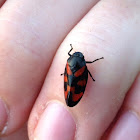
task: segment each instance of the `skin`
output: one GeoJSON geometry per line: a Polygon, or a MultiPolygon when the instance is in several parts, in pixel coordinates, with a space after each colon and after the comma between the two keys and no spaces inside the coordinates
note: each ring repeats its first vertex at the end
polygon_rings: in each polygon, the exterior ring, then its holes
{"type": "Polygon", "coordinates": [[[121,117],[128,110],[135,113],[139,120],[140,114],[140,95],[137,93],[140,76],[139,77],[140,67],[140,38],[140,4],[139,0],[101,0],[100,2],[93,0],[70,1],[60,0],[59,2],[51,0],[46,1],[42,0],[29,1],[23,0],[18,1],[16,0],[6,1],[0,0],[0,72],[0,97],[4,100],[8,107],[10,113],[8,119],[8,127],[6,133],[7,137],[0,139],[3,140],[8,140],[12,139],[14,134],[14,139],[18,140],[21,133],[25,135],[24,140],[28,139],[33,140],[35,128],[42,114],[46,107],[46,104],[52,101],[58,101],[62,103],[72,115],[77,125],[75,140],[82,140],[86,137],[87,140],[98,140],[103,139],[105,140],[113,138],[117,140],[117,135],[114,135],[113,131],[117,125],[121,117]],[[64,70],[68,56],[67,52],[70,50],[69,44],[73,44],[74,52],[79,51],[83,53],[87,61],[91,61],[97,58],[103,57],[106,59],[87,65],[89,70],[92,74],[95,82],[89,77],[85,93],[79,104],[73,108],[69,108],[66,106],[64,98],[63,79],[60,75],[64,70]],[[29,138],[27,138],[27,132],[22,127],[28,120],[28,132],[29,138]],[[49,81],[55,81],[53,84],[49,81]]]}

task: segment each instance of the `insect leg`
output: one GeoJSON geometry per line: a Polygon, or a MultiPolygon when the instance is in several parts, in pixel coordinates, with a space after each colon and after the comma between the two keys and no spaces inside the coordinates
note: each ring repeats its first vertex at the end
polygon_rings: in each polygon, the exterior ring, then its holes
{"type": "Polygon", "coordinates": [[[102,58],[95,59],[94,61],[86,61],[86,63],[92,63],[101,59],[104,59],[104,57],[100,57],[102,58]]]}
{"type": "Polygon", "coordinates": [[[68,53],[69,56],[71,56],[70,52],[73,50],[72,44],[70,44],[71,48],[69,52],[68,53]]]}
{"type": "Polygon", "coordinates": [[[93,80],[94,82],[95,80],[92,76],[89,70],[88,71],[88,72],[90,76],[93,80]]]}

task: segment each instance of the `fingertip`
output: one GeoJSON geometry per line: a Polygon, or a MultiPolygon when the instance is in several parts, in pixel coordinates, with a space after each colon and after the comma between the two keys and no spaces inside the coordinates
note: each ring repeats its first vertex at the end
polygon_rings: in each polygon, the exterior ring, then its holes
{"type": "Polygon", "coordinates": [[[123,114],[118,121],[115,126],[113,130],[112,131],[111,135],[110,135],[108,140],[123,140],[125,139],[130,140],[134,139],[132,140],[139,140],[140,136],[140,122],[139,118],[135,115],[135,113],[130,112],[132,111],[128,111],[124,113],[123,114]]]}
{"type": "Polygon", "coordinates": [[[35,130],[35,133],[34,140],[44,140],[48,139],[55,140],[70,140],[74,139],[74,137],[76,126],[75,122],[70,113],[59,103],[49,103],[47,107],[44,111],[44,112],[40,118],[40,119],[37,126],[35,130]]]}

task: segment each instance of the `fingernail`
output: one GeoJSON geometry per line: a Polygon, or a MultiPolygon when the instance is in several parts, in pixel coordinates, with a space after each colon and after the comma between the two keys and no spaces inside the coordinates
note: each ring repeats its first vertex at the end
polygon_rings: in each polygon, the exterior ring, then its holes
{"type": "Polygon", "coordinates": [[[0,100],[0,134],[4,134],[5,132],[6,124],[8,116],[7,111],[6,105],[2,100],[1,98],[0,100]]]}
{"type": "Polygon", "coordinates": [[[127,112],[121,116],[120,120],[116,123],[115,128],[114,128],[110,137],[109,140],[139,140],[140,138],[140,120],[136,114],[130,111],[127,112]]]}
{"type": "Polygon", "coordinates": [[[61,104],[57,103],[50,103],[45,110],[40,119],[34,133],[34,140],[73,140],[74,138],[76,126],[74,121],[71,115],[61,104]]]}

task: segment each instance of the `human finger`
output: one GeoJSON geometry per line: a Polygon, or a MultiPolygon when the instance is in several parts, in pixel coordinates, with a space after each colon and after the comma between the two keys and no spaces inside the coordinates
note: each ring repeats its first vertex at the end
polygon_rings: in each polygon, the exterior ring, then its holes
{"type": "Polygon", "coordinates": [[[139,74],[133,85],[128,93],[128,94],[125,100],[121,110],[121,115],[120,113],[119,117],[113,127],[107,139],[110,140],[125,140],[123,139],[132,140],[139,140],[140,138],[140,105],[140,101],[139,103],[140,97],[140,92],[139,94],[140,88],[140,74],[139,74]]]}
{"type": "Polygon", "coordinates": [[[47,0],[49,1],[42,0],[30,1],[22,0],[18,1],[16,0],[12,0],[6,2],[3,6],[0,12],[0,87],[1,109],[0,118],[4,118],[0,123],[0,128],[1,134],[8,134],[14,131],[20,127],[26,122],[34,102],[39,92],[41,87],[57,48],[66,35],[73,27],[84,15],[91,7],[97,1],[88,0],[74,1],[67,1],[63,0],[57,1],[47,0]]]}
{"type": "Polygon", "coordinates": [[[74,136],[76,140],[96,140],[100,139],[104,132],[110,124],[116,115],[128,90],[133,82],[140,68],[140,63],[139,65],[140,57],[139,55],[140,51],[139,46],[140,42],[139,37],[140,32],[139,29],[140,22],[139,21],[139,7],[140,3],[137,1],[123,1],[107,0],[105,1],[101,1],[94,7],[91,10],[70,33],[60,47],[55,56],[46,79],[43,87],[32,112],[29,123],[29,132],[31,140],[35,137],[37,139],[47,139],[49,136],[53,139],[73,139],[74,136]],[[89,79],[85,93],[79,104],[73,108],[67,108],[65,102],[64,97],[63,80],[60,76],[61,71],[63,71],[68,57],[67,53],[70,49],[69,44],[73,43],[74,51],[79,51],[85,54],[85,60],[92,60],[103,56],[105,59],[93,65],[89,65],[88,68],[90,72],[94,72],[95,83],[90,79],[89,79]],[[133,56],[130,64],[130,54],[133,56]],[[63,134],[63,129],[67,133],[63,134]]]}
{"type": "Polygon", "coordinates": [[[0,140],[29,140],[27,132],[27,124],[25,123],[22,127],[13,133],[7,136],[4,136],[0,138],[0,140]]]}

